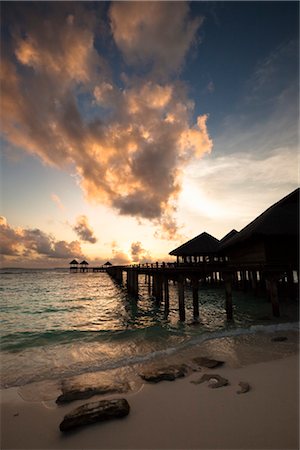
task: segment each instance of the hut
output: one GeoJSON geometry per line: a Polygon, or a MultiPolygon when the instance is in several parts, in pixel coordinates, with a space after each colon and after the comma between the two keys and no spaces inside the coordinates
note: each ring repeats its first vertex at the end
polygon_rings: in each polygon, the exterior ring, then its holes
{"type": "Polygon", "coordinates": [[[83,260],[80,264],[81,268],[80,266],[80,272],[87,272],[88,270],[88,265],[89,265],[87,261],[83,260]]]}
{"type": "Polygon", "coordinates": [[[169,254],[177,257],[177,264],[190,264],[207,262],[211,262],[219,259],[218,255],[219,245],[219,240],[204,231],[203,233],[197,236],[173,250],[169,254]]]}
{"type": "Polygon", "coordinates": [[[79,265],[78,260],[77,262],[74,258],[69,264],[70,264],[70,272],[76,272],[77,274],[78,268],[78,263],[79,265]]]}
{"type": "Polygon", "coordinates": [[[221,251],[228,253],[231,262],[245,263],[249,265],[254,264],[289,266],[297,269],[298,265],[299,218],[299,189],[297,189],[270,207],[254,220],[240,231],[228,239],[221,239],[220,246],[221,251]]]}
{"type": "Polygon", "coordinates": [[[108,260],[104,265],[106,267],[112,266],[112,262],[111,264],[108,260]]]}
{"type": "Polygon", "coordinates": [[[240,231],[230,238],[220,244],[220,252],[229,256],[229,265],[237,270],[240,278],[250,281],[255,285],[258,279],[263,279],[266,283],[267,290],[273,306],[273,312],[275,316],[279,316],[278,292],[278,282],[283,279],[290,285],[292,290],[294,290],[294,284],[298,283],[299,271],[298,259],[299,239],[299,188],[298,188],[282,199],[270,207],[254,220],[240,231]]]}
{"type": "Polygon", "coordinates": [[[223,237],[220,241],[220,245],[222,246],[222,244],[223,244],[234,236],[238,233],[237,230],[234,229],[232,230],[223,237]]]}

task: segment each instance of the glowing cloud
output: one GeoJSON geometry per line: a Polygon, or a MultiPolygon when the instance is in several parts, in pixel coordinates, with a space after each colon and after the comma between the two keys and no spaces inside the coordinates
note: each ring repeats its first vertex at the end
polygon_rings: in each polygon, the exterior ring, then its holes
{"type": "Polygon", "coordinates": [[[51,196],[51,198],[53,201],[58,207],[61,211],[65,211],[65,207],[62,202],[58,195],[54,193],[52,193],[51,196]]]}
{"type": "Polygon", "coordinates": [[[56,240],[55,238],[39,229],[24,229],[11,227],[7,222],[6,217],[0,217],[0,228],[1,250],[0,252],[3,262],[10,263],[19,263],[38,260],[47,263],[47,261],[60,260],[68,259],[74,257],[83,257],[82,250],[78,241],[69,242],[56,240]]]}
{"type": "Polygon", "coordinates": [[[141,242],[137,241],[138,242],[133,242],[131,245],[131,257],[133,262],[138,263],[145,263],[151,261],[151,257],[148,251],[143,248],[141,242]]]}
{"type": "Polygon", "coordinates": [[[187,52],[194,41],[196,32],[202,22],[202,18],[193,19],[189,18],[189,7],[187,3],[183,2],[176,2],[176,8],[173,2],[114,2],[110,9],[111,26],[115,41],[129,64],[148,64],[153,67],[155,72],[165,76],[166,72],[177,70],[182,64],[187,52]]]}
{"type": "MultiPolygon", "coordinates": [[[[188,98],[185,86],[177,80],[167,78],[169,73],[180,68],[189,49],[194,41],[196,32],[201,23],[201,18],[190,20],[188,3],[178,2],[175,9],[171,3],[149,2],[116,3],[111,6],[110,13],[113,38],[128,62],[134,64],[142,58],[146,70],[150,62],[149,75],[137,78],[122,75],[121,84],[116,85],[108,68],[108,63],[95,47],[96,28],[99,24],[91,10],[83,5],[70,2],[49,4],[46,22],[44,9],[39,4],[32,9],[22,6],[23,15],[15,19],[16,26],[10,42],[11,55],[1,51],[1,120],[4,137],[12,144],[40,157],[43,162],[67,170],[76,170],[87,199],[109,205],[123,214],[151,220],[160,225],[167,237],[174,237],[177,227],[173,216],[178,195],[180,191],[183,169],[190,160],[211,151],[212,143],[207,130],[207,115],[198,116],[196,125],[193,122],[194,104],[188,98]],[[85,108],[89,108],[90,114],[86,116],[79,99],[85,97],[85,108]],[[158,68],[165,74],[158,76],[158,68]]],[[[92,233],[87,240],[94,239],[92,233]]]]}

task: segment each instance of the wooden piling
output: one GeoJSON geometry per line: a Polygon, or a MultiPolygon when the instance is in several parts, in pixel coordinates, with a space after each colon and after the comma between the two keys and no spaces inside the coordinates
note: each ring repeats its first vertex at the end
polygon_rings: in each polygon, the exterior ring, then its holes
{"type": "Polygon", "coordinates": [[[227,321],[231,321],[233,320],[233,316],[232,297],[232,275],[229,273],[223,273],[223,276],[225,288],[225,305],[226,311],[227,321]]]}
{"type": "Polygon", "coordinates": [[[193,277],[192,280],[192,286],[193,304],[193,315],[194,319],[197,319],[199,316],[199,300],[198,296],[199,288],[199,282],[197,277],[193,277]]]}
{"type": "Polygon", "coordinates": [[[269,295],[269,296],[272,306],[273,317],[280,317],[280,309],[278,297],[278,290],[277,285],[278,277],[274,276],[269,276],[265,279],[267,279],[267,287],[269,295]]]}
{"type": "Polygon", "coordinates": [[[165,314],[168,314],[169,310],[169,285],[167,276],[164,277],[164,283],[163,281],[164,287],[164,294],[165,310],[165,314]]]}
{"type": "Polygon", "coordinates": [[[178,281],[178,294],[179,312],[179,317],[180,321],[185,321],[185,307],[184,288],[184,280],[183,276],[179,276],[178,281]]]}

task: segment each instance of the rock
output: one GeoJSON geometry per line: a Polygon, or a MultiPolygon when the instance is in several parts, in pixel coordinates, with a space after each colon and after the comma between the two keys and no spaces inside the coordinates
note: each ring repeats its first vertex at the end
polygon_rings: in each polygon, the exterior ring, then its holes
{"type": "Polygon", "coordinates": [[[194,362],[200,366],[203,367],[209,368],[213,368],[218,367],[224,364],[224,362],[204,357],[195,357],[197,358],[193,358],[193,362],[194,362]]]}
{"type": "Polygon", "coordinates": [[[214,380],[218,380],[211,383],[210,382],[208,386],[211,388],[216,388],[228,385],[229,384],[228,380],[224,378],[219,375],[215,374],[204,374],[199,380],[191,381],[191,383],[196,384],[200,384],[206,381],[214,380]]]}
{"type": "Polygon", "coordinates": [[[79,427],[90,424],[100,421],[104,421],[123,417],[129,414],[130,407],[126,399],[114,399],[110,400],[103,400],[96,402],[85,404],[75,409],[65,416],[59,427],[62,432],[68,431],[73,429],[79,427]]]}
{"type": "Polygon", "coordinates": [[[271,339],[271,341],[276,342],[282,342],[287,340],[287,337],[283,336],[277,336],[279,337],[275,337],[271,339]]]}
{"type": "Polygon", "coordinates": [[[237,394],[240,394],[248,392],[250,389],[250,385],[246,382],[239,382],[239,387],[240,385],[241,389],[237,391],[237,394]]]}
{"type": "Polygon", "coordinates": [[[120,393],[127,392],[130,388],[128,384],[120,384],[118,385],[106,385],[91,387],[73,387],[67,388],[63,387],[62,393],[56,400],[56,404],[62,404],[77,400],[90,398],[95,395],[102,395],[116,393],[120,393]]]}
{"type": "Polygon", "coordinates": [[[140,377],[146,381],[150,382],[155,383],[166,380],[167,381],[173,381],[177,378],[180,378],[185,376],[187,372],[187,367],[186,365],[183,365],[179,366],[171,366],[169,367],[156,369],[152,371],[147,372],[140,374],[140,377]]]}

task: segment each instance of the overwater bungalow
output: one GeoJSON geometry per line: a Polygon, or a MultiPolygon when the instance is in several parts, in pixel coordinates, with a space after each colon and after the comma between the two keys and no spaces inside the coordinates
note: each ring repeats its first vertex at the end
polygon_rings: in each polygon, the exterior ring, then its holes
{"type": "Polygon", "coordinates": [[[78,270],[78,263],[79,265],[78,260],[77,262],[74,258],[69,264],[70,264],[70,272],[77,272],[78,270]]]}
{"type": "Polygon", "coordinates": [[[80,272],[87,272],[88,270],[88,265],[89,265],[87,261],[83,260],[80,264],[81,268],[80,266],[80,272]]]}
{"type": "Polygon", "coordinates": [[[299,188],[294,191],[270,207],[238,233],[220,244],[220,253],[229,257],[229,265],[237,270],[238,276],[241,281],[251,282],[253,288],[259,279],[264,278],[272,302],[275,315],[279,315],[278,296],[278,292],[279,282],[283,282],[290,287],[290,297],[295,295],[295,286],[298,287],[299,269],[299,261],[298,257],[299,243],[299,188]]]}
{"type": "Polygon", "coordinates": [[[219,259],[218,253],[219,247],[219,240],[207,233],[204,232],[197,236],[173,250],[169,254],[177,257],[177,264],[189,264],[207,262],[218,261],[219,259]]]}
{"type": "Polygon", "coordinates": [[[245,264],[249,267],[259,265],[277,267],[288,267],[293,270],[298,270],[299,230],[299,189],[297,189],[270,207],[264,212],[239,232],[235,234],[224,242],[220,241],[220,247],[222,252],[228,254],[231,263],[245,264]]]}

